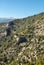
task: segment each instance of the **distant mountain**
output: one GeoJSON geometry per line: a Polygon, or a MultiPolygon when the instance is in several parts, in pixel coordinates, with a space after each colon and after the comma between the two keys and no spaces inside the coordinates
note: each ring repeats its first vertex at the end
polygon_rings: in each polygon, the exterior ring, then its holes
{"type": "Polygon", "coordinates": [[[15,20],[11,18],[0,18],[0,23],[3,22],[9,22],[15,20]]]}

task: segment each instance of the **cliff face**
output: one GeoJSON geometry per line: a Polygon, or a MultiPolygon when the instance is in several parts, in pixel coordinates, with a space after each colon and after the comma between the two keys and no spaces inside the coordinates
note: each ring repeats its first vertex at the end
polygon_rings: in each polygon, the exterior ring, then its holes
{"type": "Polygon", "coordinates": [[[44,13],[39,13],[41,14],[36,15],[21,19],[17,19],[12,21],[8,23],[1,23],[0,26],[0,65],[44,65],[44,13]]]}

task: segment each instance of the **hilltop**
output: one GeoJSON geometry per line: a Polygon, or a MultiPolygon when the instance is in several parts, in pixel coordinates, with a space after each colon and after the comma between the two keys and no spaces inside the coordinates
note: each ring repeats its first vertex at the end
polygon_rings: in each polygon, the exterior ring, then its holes
{"type": "Polygon", "coordinates": [[[0,65],[44,65],[44,12],[36,15],[30,16],[29,16],[25,18],[12,20],[12,21],[4,23],[0,23],[0,65]]]}

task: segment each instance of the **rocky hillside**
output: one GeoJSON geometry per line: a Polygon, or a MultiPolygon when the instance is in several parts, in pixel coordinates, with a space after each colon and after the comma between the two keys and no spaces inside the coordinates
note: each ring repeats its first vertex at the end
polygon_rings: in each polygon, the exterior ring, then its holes
{"type": "Polygon", "coordinates": [[[44,65],[44,13],[39,13],[41,14],[36,15],[21,19],[16,19],[10,22],[6,23],[0,23],[0,65],[44,65]]]}

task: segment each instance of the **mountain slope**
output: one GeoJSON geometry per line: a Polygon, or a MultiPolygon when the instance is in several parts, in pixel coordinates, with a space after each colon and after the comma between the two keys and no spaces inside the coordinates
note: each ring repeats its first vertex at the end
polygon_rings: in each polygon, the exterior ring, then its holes
{"type": "Polygon", "coordinates": [[[8,23],[6,23],[0,24],[0,65],[44,65],[44,13],[39,13],[41,14],[36,15],[21,19],[17,19],[12,21],[8,23]]]}

